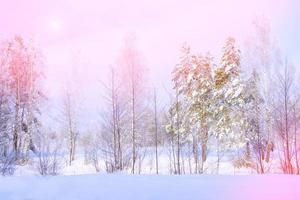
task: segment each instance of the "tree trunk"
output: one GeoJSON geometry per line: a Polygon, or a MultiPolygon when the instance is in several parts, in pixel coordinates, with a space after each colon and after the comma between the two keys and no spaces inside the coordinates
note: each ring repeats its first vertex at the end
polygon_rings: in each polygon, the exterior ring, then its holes
{"type": "Polygon", "coordinates": [[[155,156],[156,170],[156,174],[160,173],[159,172],[158,167],[158,130],[157,115],[157,103],[156,92],[154,89],[154,115],[155,131],[155,156]]]}
{"type": "Polygon", "coordinates": [[[135,88],[134,73],[132,73],[132,78],[131,76],[132,82],[131,81],[132,93],[132,172],[134,175],[135,171],[136,155],[136,135],[135,131],[136,127],[136,121],[135,104],[135,88]]]}

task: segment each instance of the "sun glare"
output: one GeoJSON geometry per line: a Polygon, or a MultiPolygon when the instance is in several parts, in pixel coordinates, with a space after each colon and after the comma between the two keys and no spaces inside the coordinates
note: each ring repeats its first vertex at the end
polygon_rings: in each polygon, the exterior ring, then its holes
{"type": "Polygon", "coordinates": [[[59,20],[55,19],[50,22],[50,26],[52,30],[57,31],[61,29],[61,22],[59,20]]]}

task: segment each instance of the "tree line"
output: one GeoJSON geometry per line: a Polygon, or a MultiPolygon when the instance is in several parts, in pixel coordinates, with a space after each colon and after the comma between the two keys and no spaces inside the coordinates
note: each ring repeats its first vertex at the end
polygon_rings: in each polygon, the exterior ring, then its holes
{"type": "Polygon", "coordinates": [[[186,43],[182,48],[181,56],[171,75],[172,89],[170,96],[170,104],[160,105],[157,90],[148,81],[148,70],[143,63],[142,57],[132,38],[125,41],[120,55],[115,64],[109,67],[107,79],[101,86],[103,104],[97,127],[90,127],[83,132],[78,128],[80,123],[79,108],[81,103],[76,94],[76,88],[71,81],[65,88],[58,117],[63,126],[62,130],[49,131],[43,127],[42,116],[42,108],[47,99],[42,87],[45,75],[43,71],[44,61],[42,54],[31,43],[18,36],[1,43],[0,60],[0,170],[3,175],[13,174],[16,166],[33,162],[41,175],[57,174],[65,159],[67,165],[72,165],[76,158],[76,152],[84,152],[85,162],[93,165],[97,171],[104,170],[108,172],[125,171],[132,173],[143,173],[143,160],[151,154],[154,162],[154,173],[160,173],[161,163],[168,159],[169,174],[202,174],[213,168],[213,173],[219,173],[222,161],[229,159],[234,168],[249,168],[261,174],[281,171],[288,174],[299,174],[299,162],[300,145],[299,132],[300,108],[299,79],[294,66],[286,59],[282,59],[274,47],[268,29],[256,24],[256,37],[242,51],[238,46],[235,38],[230,37],[225,41],[219,60],[209,53],[194,53],[186,43]]]}

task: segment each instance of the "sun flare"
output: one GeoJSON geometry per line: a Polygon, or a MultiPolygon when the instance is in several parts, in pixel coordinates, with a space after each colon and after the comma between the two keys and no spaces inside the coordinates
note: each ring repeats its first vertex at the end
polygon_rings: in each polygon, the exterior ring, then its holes
{"type": "Polygon", "coordinates": [[[60,30],[62,26],[61,21],[57,19],[52,19],[54,20],[51,20],[50,24],[50,28],[55,31],[59,31],[60,30]]]}

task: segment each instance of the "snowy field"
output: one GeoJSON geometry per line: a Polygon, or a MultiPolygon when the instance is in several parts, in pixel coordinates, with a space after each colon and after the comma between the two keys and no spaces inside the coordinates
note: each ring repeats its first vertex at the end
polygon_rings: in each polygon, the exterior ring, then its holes
{"type": "Polygon", "coordinates": [[[150,175],[99,174],[95,175],[59,176],[49,177],[31,176],[9,177],[0,177],[0,200],[102,200],[111,200],[115,199],[132,200],[136,199],[141,200],[145,199],[150,200],[187,200],[191,199],[200,200],[218,200],[222,199],[229,200],[300,200],[300,176],[276,175],[252,176],[224,176],[202,175],[180,176],[158,175],[150,175]]]}
{"type": "Polygon", "coordinates": [[[169,159],[166,152],[162,151],[159,157],[160,168],[159,175],[155,175],[155,163],[153,153],[149,150],[142,163],[142,168],[141,175],[131,175],[130,171],[126,172],[111,174],[105,173],[104,161],[100,159],[100,173],[97,173],[94,167],[91,163],[86,163],[83,154],[78,154],[75,161],[69,166],[67,160],[62,157],[60,163],[59,176],[41,176],[37,170],[36,161],[24,166],[17,166],[14,176],[8,177],[4,177],[0,176],[0,200],[109,200],[111,199],[138,200],[208,200],[300,200],[300,176],[294,176],[274,174],[270,175],[255,175],[255,172],[248,169],[234,169],[232,163],[229,158],[224,157],[220,164],[220,175],[216,175],[214,168],[215,162],[215,157],[212,153],[208,160],[207,167],[209,166],[204,175],[170,175],[169,166],[169,159]]]}

